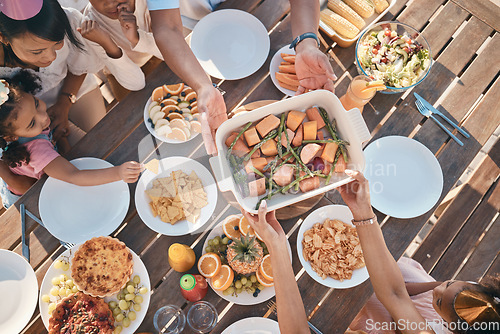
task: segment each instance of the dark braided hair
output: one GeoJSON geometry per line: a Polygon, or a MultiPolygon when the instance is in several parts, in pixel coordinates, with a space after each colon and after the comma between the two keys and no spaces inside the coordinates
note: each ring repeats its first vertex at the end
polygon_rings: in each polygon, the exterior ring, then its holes
{"type": "Polygon", "coordinates": [[[3,149],[1,160],[9,166],[13,168],[19,166],[24,162],[29,164],[30,156],[25,146],[16,141],[8,143],[4,137],[13,135],[12,120],[17,119],[17,106],[21,97],[21,92],[25,92],[30,94],[34,94],[41,89],[40,80],[38,77],[27,70],[21,70],[11,78],[3,78],[9,85],[9,89],[8,100],[0,106],[0,149],[3,149]]]}

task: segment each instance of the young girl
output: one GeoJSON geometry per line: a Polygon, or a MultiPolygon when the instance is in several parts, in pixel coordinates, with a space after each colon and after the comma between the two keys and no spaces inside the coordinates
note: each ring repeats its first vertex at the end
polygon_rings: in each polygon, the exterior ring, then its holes
{"type": "Polygon", "coordinates": [[[50,122],[45,103],[33,95],[40,87],[37,78],[27,71],[21,71],[10,79],[0,79],[0,147],[2,151],[0,173],[3,183],[1,193],[4,206],[9,207],[35,182],[44,174],[66,182],[81,186],[93,186],[122,180],[128,183],[136,182],[141,171],[141,165],[136,162],[127,162],[119,166],[94,170],[79,170],[67,160],[58,154],[54,145],[51,140],[50,122]]]}

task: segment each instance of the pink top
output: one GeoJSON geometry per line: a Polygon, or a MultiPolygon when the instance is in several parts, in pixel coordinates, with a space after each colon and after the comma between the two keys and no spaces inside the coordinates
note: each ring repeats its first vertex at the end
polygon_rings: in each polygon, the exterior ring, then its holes
{"type": "MultiPolygon", "coordinates": [[[[369,334],[392,334],[397,332],[394,330],[383,330],[382,324],[388,324],[393,321],[391,316],[374,294],[373,294],[349,326],[350,330],[362,330],[369,334]]],[[[432,326],[434,321],[435,324],[443,322],[442,318],[435,311],[432,304],[433,299],[432,294],[432,290],[416,295],[410,296],[420,314],[425,318],[437,334],[448,334],[449,332],[441,326],[432,326]]],[[[436,280],[431,277],[419,263],[412,259],[403,257],[397,262],[406,283],[434,282],[436,280]]]]}
{"type": "MultiPolygon", "coordinates": [[[[35,139],[24,144],[30,155],[30,160],[28,164],[23,162],[22,165],[14,168],[10,168],[14,174],[22,175],[37,179],[39,179],[44,173],[44,168],[56,158],[60,156],[51,141],[44,139],[35,139]]],[[[23,195],[14,189],[8,187],[15,195],[23,195]]],[[[51,130],[46,130],[42,132],[42,134],[48,135],[51,130]]]]}

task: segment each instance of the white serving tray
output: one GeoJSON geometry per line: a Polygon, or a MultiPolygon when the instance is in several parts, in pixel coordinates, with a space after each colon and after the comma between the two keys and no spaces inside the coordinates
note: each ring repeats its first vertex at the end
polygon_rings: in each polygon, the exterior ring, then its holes
{"type": "MultiPolygon", "coordinates": [[[[340,137],[351,144],[347,147],[349,158],[348,169],[364,170],[365,160],[362,148],[362,143],[370,139],[371,135],[361,114],[357,108],[346,111],[335,94],[325,90],[316,90],[262,107],[227,120],[218,129],[216,135],[216,143],[219,155],[210,159],[210,164],[214,173],[220,192],[232,191],[242,208],[251,213],[257,213],[255,207],[258,201],[258,197],[249,197],[243,198],[239,192],[232,176],[229,163],[226,158],[227,150],[225,140],[233,131],[237,131],[248,122],[255,122],[270,114],[276,115],[291,110],[305,110],[312,106],[322,106],[327,112],[330,119],[335,119],[340,137]]],[[[323,180],[320,187],[307,193],[289,194],[279,194],[274,196],[267,202],[268,210],[274,210],[285,207],[323,193],[352,181],[352,178],[334,173],[328,185],[324,185],[323,180]]]]}

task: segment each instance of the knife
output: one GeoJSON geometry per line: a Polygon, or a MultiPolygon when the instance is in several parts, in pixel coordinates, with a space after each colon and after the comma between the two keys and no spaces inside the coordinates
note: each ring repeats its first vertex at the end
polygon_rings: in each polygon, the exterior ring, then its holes
{"type": "Polygon", "coordinates": [[[418,94],[414,92],[414,96],[424,104],[431,112],[440,116],[456,129],[464,136],[467,138],[470,138],[470,134],[469,134],[464,130],[452,121],[441,112],[435,108],[427,101],[418,94]]]}
{"type": "Polygon", "coordinates": [[[22,228],[22,252],[23,256],[27,259],[28,262],[30,262],[30,253],[29,246],[26,239],[26,221],[25,217],[26,213],[25,210],[25,206],[24,204],[20,204],[20,209],[22,228]]]}

